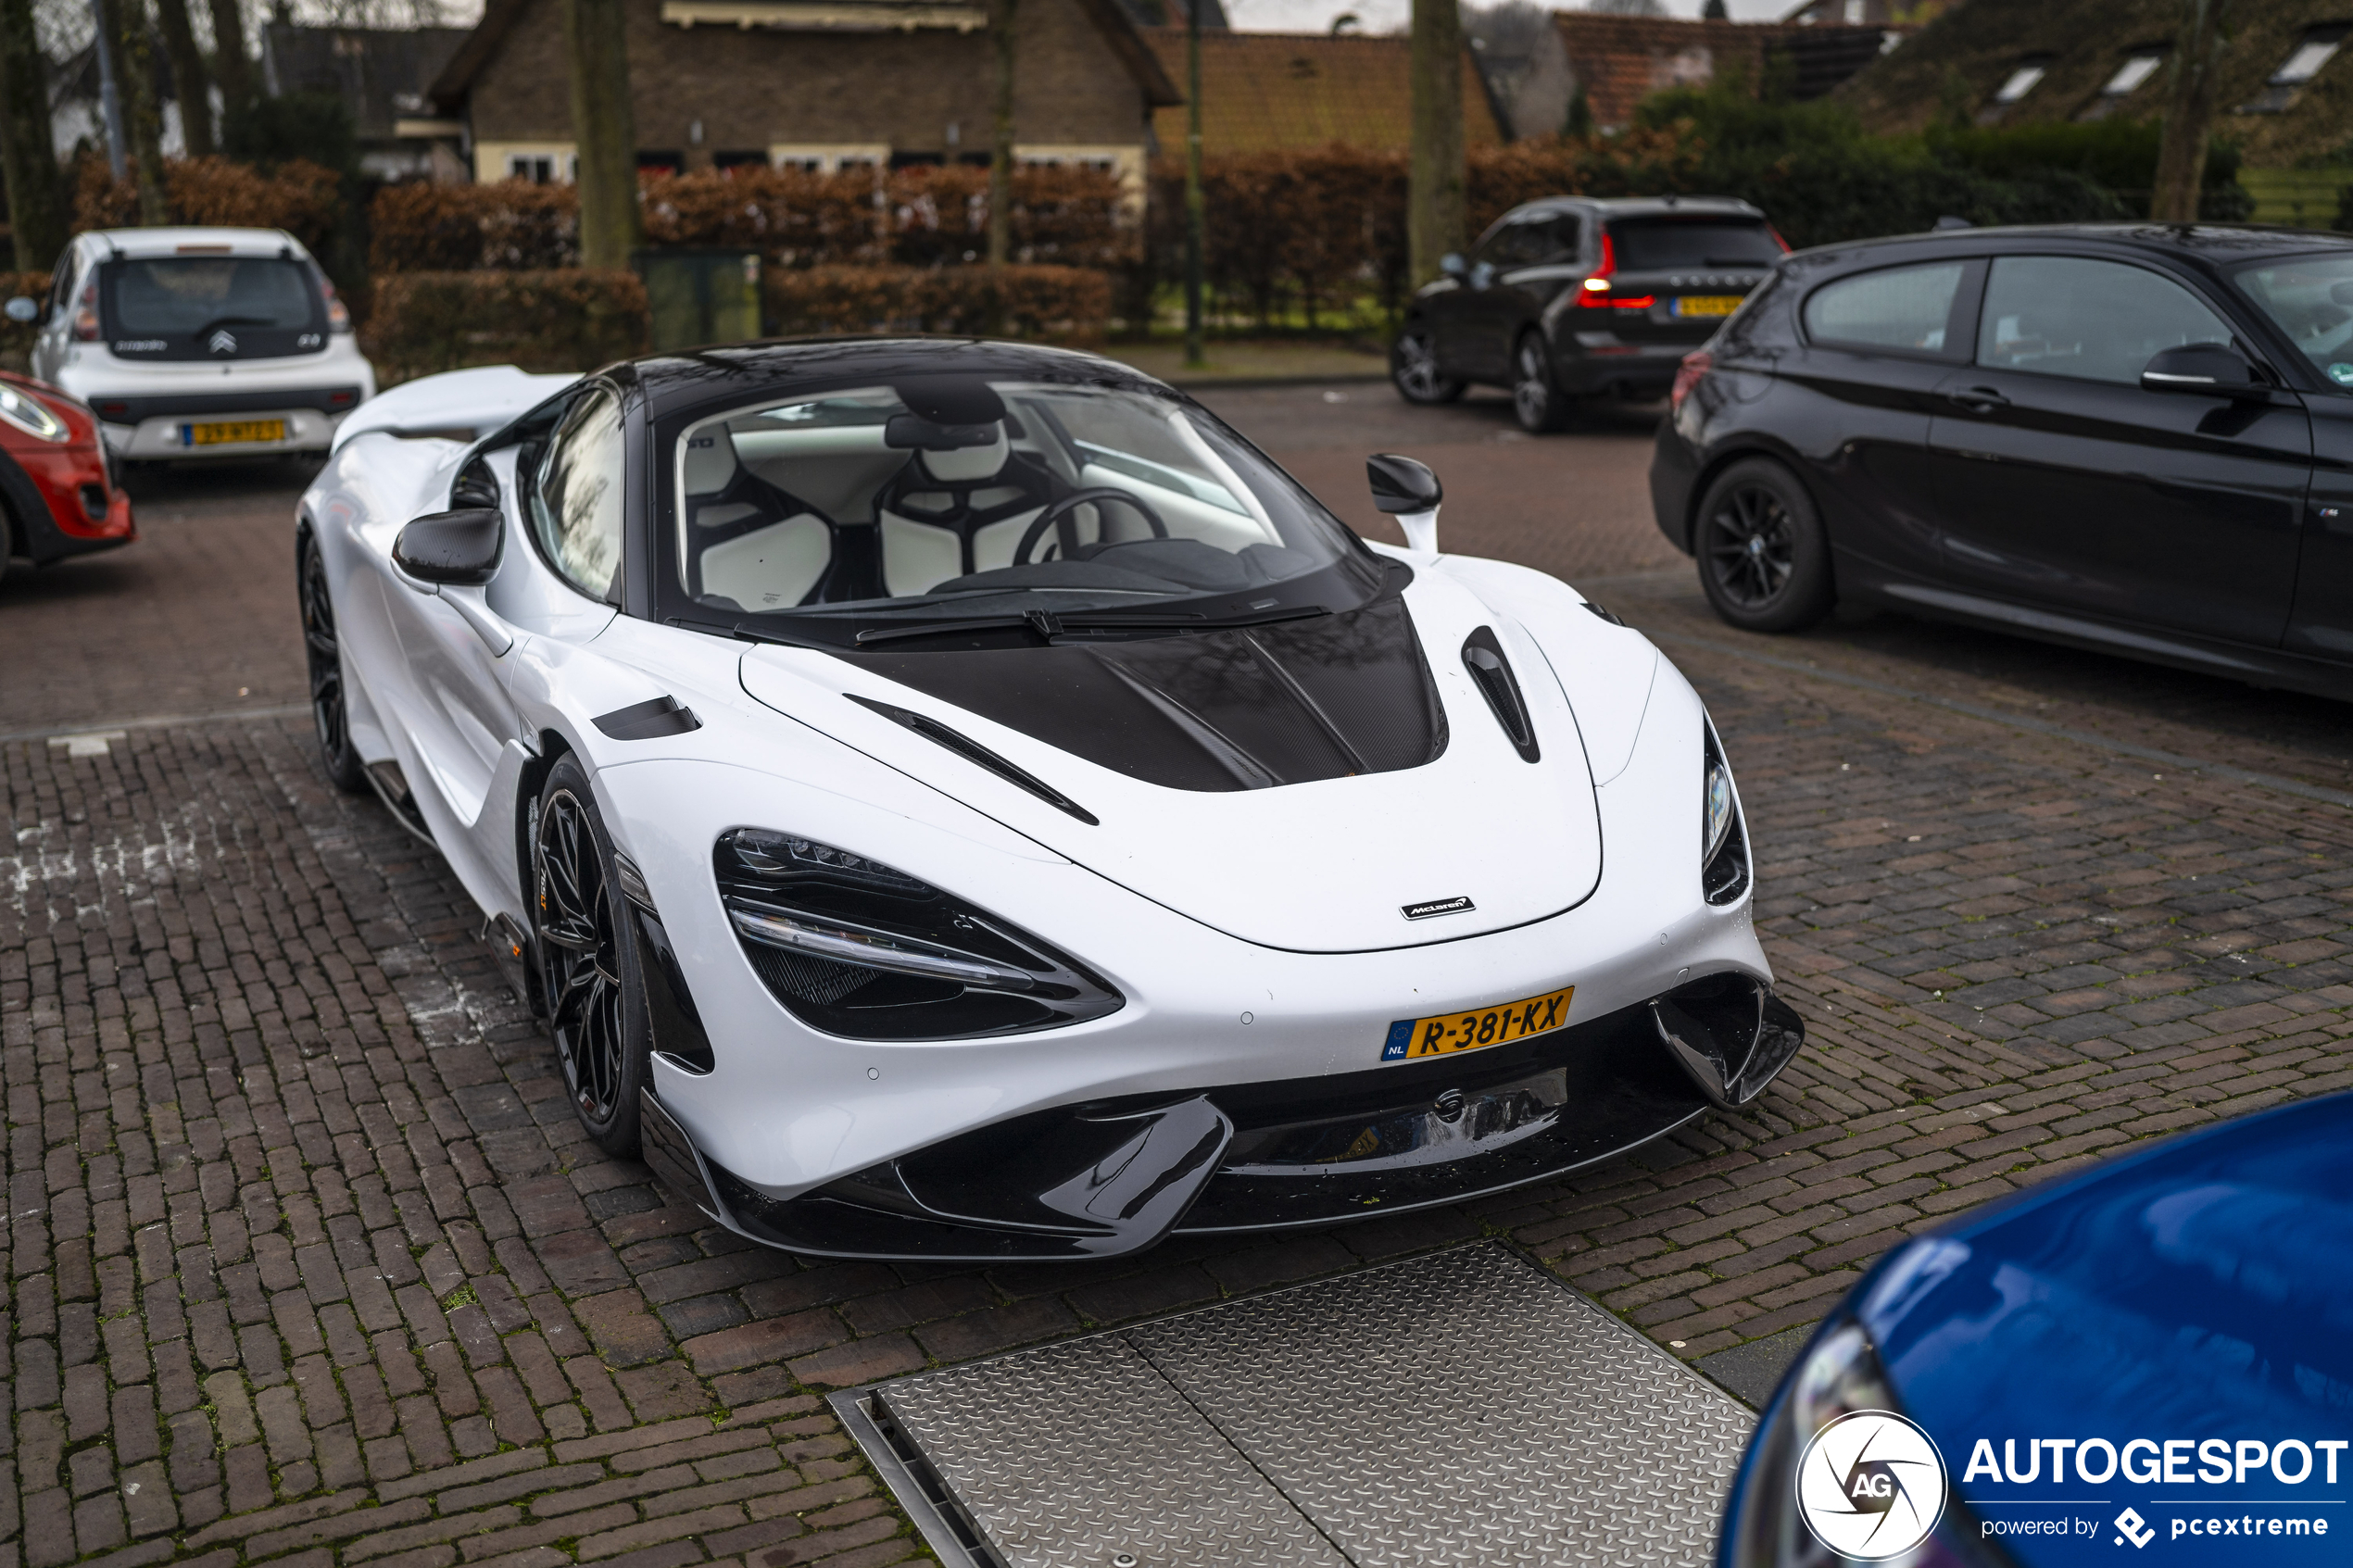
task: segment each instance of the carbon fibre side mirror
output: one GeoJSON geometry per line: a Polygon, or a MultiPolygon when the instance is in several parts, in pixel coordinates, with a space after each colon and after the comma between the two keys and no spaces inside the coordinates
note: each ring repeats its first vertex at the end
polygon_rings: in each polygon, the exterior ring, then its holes
{"type": "Polygon", "coordinates": [[[422,516],[403,527],[393,546],[392,559],[403,573],[423,583],[472,586],[486,583],[495,574],[501,557],[504,516],[495,508],[468,508],[422,516]]]}

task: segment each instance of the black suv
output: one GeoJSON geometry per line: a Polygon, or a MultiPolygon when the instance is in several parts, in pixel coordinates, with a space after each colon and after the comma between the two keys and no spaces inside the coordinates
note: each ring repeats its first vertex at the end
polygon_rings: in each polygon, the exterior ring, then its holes
{"type": "Polygon", "coordinates": [[[1450,254],[1441,264],[1446,275],[1421,289],[1411,302],[1391,356],[1392,381],[1408,402],[1451,402],[1472,382],[1510,387],[1520,425],[1532,433],[1558,429],[1573,399],[1600,395],[1643,400],[1667,393],[1684,353],[1705,342],[1787,251],[1760,211],[1743,201],[1716,197],[1617,199],[1552,198],[1517,207],[1490,227],[1466,258],[1450,254]]]}
{"type": "Polygon", "coordinates": [[[2353,245],[2346,235],[2149,224],[1948,231],[1792,255],[1679,376],[1650,473],[1655,518],[1670,541],[1698,558],[1703,587],[1724,620],[1754,631],[1793,631],[1846,597],[2353,700],[2353,245]]]}

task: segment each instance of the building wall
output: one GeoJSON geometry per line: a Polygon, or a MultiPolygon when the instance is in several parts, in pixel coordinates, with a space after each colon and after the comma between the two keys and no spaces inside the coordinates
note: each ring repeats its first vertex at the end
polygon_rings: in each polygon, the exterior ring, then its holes
{"type": "MultiPolygon", "coordinates": [[[[983,156],[989,150],[993,52],[987,31],[839,32],[786,31],[705,22],[685,28],[661,17],[677,0],[629,0],[628,28],[636,143],[640,149],[682,153],[689,169],[707,166],[716,153],[764,153],[773,148],[887,147],[896,155],[983,156]]],[[[1032,0],[1020,7],[1016,118],[1023,144],[1135,148],[1147,140],[1143,94],[1088,17],[1069,0],[1032,0]]],[[[570,145],[569,69],[558,0],[532,0],[474,81],[469,105],[477,145],[570,145]]],[[[503,175],[477,160],[478,178],[503,175]]]]}

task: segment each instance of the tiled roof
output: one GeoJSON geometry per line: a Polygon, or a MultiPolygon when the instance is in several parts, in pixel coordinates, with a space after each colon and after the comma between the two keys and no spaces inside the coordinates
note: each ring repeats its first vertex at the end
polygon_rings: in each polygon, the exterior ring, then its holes
{"type": "MultiPolygon", "coordinates": [[[[1903,46],[1858,75],[1839,91],[1872,131],[1900,132],[1920,130],[1938,113],[1953,82],[1964,91],[1966,107],[1982,123],[2007,125],[2115,117],[2145,122],[2162,116],[2169,72],[2154,71],[2130,92],[2107,101],[2102,90],[2133,55],[2169,46],[2182,15],[2179,0],[1969,0],[1940,16],[1903,46]],[[1992,102],[2001,84],[2030,58],[2045,64],[2045,74],[2017,102],[2006,107],[1992,102]]],[[[2237,144],[2248,166],[2285,168],[2312,157],[2340,163],[2340,150],[2353,134],[2353,46],[2342,48],[2309,82],[2274,88],[2270,82],[2311,30],[2353,21],[2349,0],[2265,0],[2239,6],[2222,53],[2213,133],[2237,144]]]]}
{"type": "Polygon", "coordinates": [[[1808,30],[1782,26],[1557,11],[1554,16],[1575,82],[1583,89],[1596,126],[1610,130],[1628,124],[1639,101],[1657,91],[1677,86],[1706,86],[1728,65],[1738,62],[1755,82],[1761,72],[1766,47],[1787,33],[1808,30]]]}
{"type": "MultiPolygon", "coordinates": [[[[1410,44],[1405,37],[1203,31],[1202,45],[1203,148],[1206,154],[1320,147],[1336,142],[1375,148],[1405,148],[1411,141],[1410,44]]],[[[1466,141],[1473,145],[1504,140],[1467,48],[1462,65],[1466,141]]],[[[1143,33],[1180,93],[1187,80],[1186,34],[1182,29],[1145,29],[1143,33]]],[[[1175,156],[1186,145],[1187,110],[1181,106],[1156,109],[1153,125],[1161,151],[1175,156]]]]}

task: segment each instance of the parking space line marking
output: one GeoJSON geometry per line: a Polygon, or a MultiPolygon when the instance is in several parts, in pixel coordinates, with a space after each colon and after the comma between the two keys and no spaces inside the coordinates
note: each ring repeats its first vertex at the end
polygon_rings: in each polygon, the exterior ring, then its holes
{"type": "Polygon", "coordinates": [[[0,733],[0,744],[46,740],[63,745],[80,736],[94,739],[101,737],[120,738],[123,733],[210,723],[280,720],[309,714],[308,703],[293,703],[263,708],[150,716],[132,719],[106,721],[68,729],[34,728],[0,733]]]}
{"type": "Polygon", "coordinates": [[[2097,734],[1800,662],[1755,653],[1742,647],[1688,634],[1644,629],[1644,634],[1655,640],[1707,649],[1757,664],[1846,686],[1912,701],[2166,766],[2352,809],[2353,793],[2120,741],[2097,734]]]}

